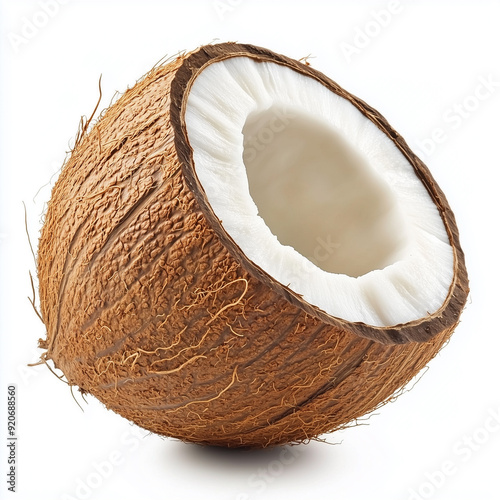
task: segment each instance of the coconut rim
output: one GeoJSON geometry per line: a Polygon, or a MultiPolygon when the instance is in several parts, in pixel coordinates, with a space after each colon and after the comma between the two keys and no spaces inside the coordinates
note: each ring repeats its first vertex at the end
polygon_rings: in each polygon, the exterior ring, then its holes
{"type": "Polygon", "coordinates": [[[203,46],[185,56],[172,81],[170,92],[170,114],[175,146],[185,179],[209,224],[229,252],[250,275],[262,282],[297,307],[326,323],[368,339],[387,344],[427,341],[439,333],[457,324],[468,295],[468,281],[464,256],[459,240],[459,233],[454,216],[444,194],[423,162],[414,154],[401,136],[393,129],[382,115],[362,100],[348,92],[322,73],[300,62],[257,46],[229,42],[203,46]],[[426,188],[443,221],[453,253],[453,278],[446,298],[440,308],[434,313],[416,320],[387,327],[369,325],[362,322],[352,322],[331,315],[303,299],[301,295],[281,283],[248,258],[224,228],[213,210],[195,169],[192,148],[189,142],[185,118],[188,97],[192,86],[197,77],[207,66],[234,57],[248,57],[257,62],[270,62],[285,66],[305,76],[313,78],[332,92],[347,100],[389,137],[411,165],[416,175],[426,188]]]}

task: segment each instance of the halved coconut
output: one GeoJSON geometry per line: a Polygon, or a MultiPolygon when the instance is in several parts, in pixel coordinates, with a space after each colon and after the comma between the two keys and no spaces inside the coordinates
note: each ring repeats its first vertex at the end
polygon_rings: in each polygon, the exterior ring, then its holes
{"type": "Polygon", "coordinates": [[[231,43],[205,46],[151,72],[112,106],[77,144],[54,189],[40,240],[38,260],[42,314],[47,327],[46,354],[73,384],[101,399],[108,407],[153,432],[190,441],[225,446],[264,446],[307,440],[343,426],[385,402],[435,355],[457,324],[468,293],[467,276],[455,221],[446,199],[427,169],[380,114],[311,67],[259,47],[231,43]]]}

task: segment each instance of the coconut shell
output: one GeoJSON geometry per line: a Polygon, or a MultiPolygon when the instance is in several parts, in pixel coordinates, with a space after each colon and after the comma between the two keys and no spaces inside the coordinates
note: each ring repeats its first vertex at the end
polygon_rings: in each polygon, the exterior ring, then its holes
{"type": "Polygon", "coordinates": [[[40,343],[49,359],[64,373],[68,382],[95,396],[109,408],[149,431],[191,442],[230,447],[258,447],[306,441],[343,427],[388,401],[434,357],[456,327],[468,293],[467,275],[454,216],[445,197],[425,166],[378,112],[313,68],[267,50],[249,45],[229,43],[205,46],[154,69],[101,115],[91,129],[81,134],[52,191],[38,247],[38,271],[41,311],[48,337],[40,343]],[[225,231],[213,211],[197,177],[184,121],[185,104],[193,81],[207,65],[237,55],[280,64],[312,78],[348,100],[390,137],[410,162],[438,208],[454,251],[455,273],[447,299],[439,311],[420,320],[388,328],[376,327],[331,317],[270,276],[249,259],[225,231]]]}

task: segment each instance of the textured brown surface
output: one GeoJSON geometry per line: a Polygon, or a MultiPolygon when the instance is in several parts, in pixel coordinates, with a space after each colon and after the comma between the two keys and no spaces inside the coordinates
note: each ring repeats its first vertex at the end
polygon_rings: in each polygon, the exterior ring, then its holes
{"type": "Polygon", "coordinates": [[[260,48],[231,44],[207,46],[155,69],[119,99],[77,143],[54,188],[39,243],[38,268],[42,314],[47,330],[46,355],[65,375],[70,383],[99,398],[106,406],[143,427],[160,434],[205,444],[260,447],[307,440],[341,427],[381,405],[425,366],[449,337],[457,323],[467,295],[467,278],[454,217],[443,195],[425,167],[379,114],[313,69],[260,48]],[[394,140],[413,165],[441,212],[455,251],[456,277],[444,307],[433,316],[395,328],[384,329],[349,323],[322,313],[248,261],[219,224],[196,178],[183,122],[183,108],[191,83],[204,65],[234,55],[274,61],[309,75],[350,100],[394,140]]]}

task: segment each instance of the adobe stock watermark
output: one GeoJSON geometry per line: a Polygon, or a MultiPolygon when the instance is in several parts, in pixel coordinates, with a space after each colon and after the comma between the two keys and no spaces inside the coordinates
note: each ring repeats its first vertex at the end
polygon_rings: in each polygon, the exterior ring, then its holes
{"type": "Polygon", "coordinates": [[[252,135],[244,137],[244,145],[243,158],[244,162],[251,162],[274,141],[276,135],[284,131],[294,118],[297,116],[288,109],[284,107],[283,109],[274,108],[272,112],[272,116],[263,124],[258,129],[256,133],[252,135]]]}
{"type": "Polygon", "coordinates": [[[295,446],[285,445],[279,454],[278,458],[272,460],[264,467],[260,467],[248,477],[247,484],[249,489],[247,493],[240,493],[237,495],[235,500],[248,500],[265,492],[269,485],[285,472],[286,468],[295,462],[302,452],[299,446],[295,446]]]}
{"type": "Polygon", "coordinates": [[[333,239],[331,235],[325,236],[318,236],[314,239],[316,244],[311,255],[306,258],[302,259],[301,264],[293,270],[290,277],[292,282],[289,285],[303,281],[310,274],[316,272],[318,267],[322,269],[322,265],[328,260],[333,257],[341,246],[341,244],[333,239]]]}
{"type": "Polygon", "coordinates": [[[52,19],[56,17],[60,10],[61,6],[68,4],[70,0],[40,0],[38,3],[39,9],[34,12],[28,17],[25,16],[21,18],[21,25],[18,32],[10,32],[7,36],[13,50],[16,54],[42,31],[49,23],[52,19]]]}
{"type": "Polygon", "coordinates": [[[363,50],[370,46],[374,39],[378,37],[392,22],[395,16],[403,11],[403,6],[399,0],[390,0],[387,4],[385,8],[375,11],[371,11],[371,19],[365,23],[355,28],[353,37],[351,42],[344,41],[340,43],[340,48],[347,62],[351,63],[353,56],[359,55],[363,50]]]}
{"type": "Polygon", "coordinates": [[[316,240],[317,245],[313,252],[313,256],[317,264],[322,263],[331,258],[339,248],[340,248],[341,244],[335,241],[333,241],[331,235],[329,235],[324,238],[322,237],[317,237],[316,240]]]}
{"type": "Polygon", "coordinates": [[[480,426],[476,427],[472,432],[463,435],[452,445],[452,457],[443,461],[434,471],[424,473],[425,478],[418,487],[409,489],[407,500],[427,500],[434,496],[437,491],[441,489],[452,476],[457,475],[461,468],[475,456],[492,438],[500,433],[500,404],[496,409],[492,408],[488,409],[488,414],[480,426]]]}
{"type": "Polygon", "coordinates": [[[436,151],[437,147],[447,141],[454,131],[458,130],[481,106],[495,94],[500,86],[500,81],[495,76],[491,74],[487,76],[479,76],[473,91],[467,95],[462,99],[446,109],[441,116],[442,125],[434,128],[427,137],[416,141],[417,146],[415,153],[420,156],[430,156],[436,151]]]}
{"type": "Polygon", "coordinates": [[[218,16],[221,21],[223,21],[227,13],[232,13],[242,4],[244,0],[215,0],[211,3],[218,16]]]}
{"type": "Polygon", "coordinates": [[[98,489],[111,477],[115,470],[125,463],[128,455],[135,451],[139,448],[141,441],[149,432],[137,427],[132,427],[131,430],[123,433],[120,438],[120,447],[110,452],[105,456],[91,462],[89,472],[75,479],[74,491],[70,494],[66,493],[60,496],[60,500],[86,500],[91,498],[94,491],[98,489]]]}

